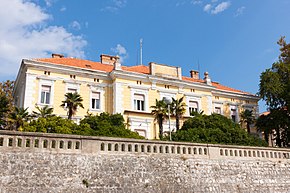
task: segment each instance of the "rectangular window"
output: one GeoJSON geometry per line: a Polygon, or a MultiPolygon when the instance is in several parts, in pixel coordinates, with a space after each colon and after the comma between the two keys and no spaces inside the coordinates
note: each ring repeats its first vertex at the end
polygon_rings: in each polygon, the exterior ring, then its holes
{"type": "Polygon", "coordinates": [[[233,122],[236,122],[236,109],[231,109],[231,118],[233,122]]]}
{"type": "Polygon", "coordinates": [[[141,111],[145,111],[145,99],[144,95],[140,94],[134,94],[134,109],[137,110],[141,111]]]}
{"type": "Polygon", "coordinates": [[[41,87],[41,98],[40,103],[43,104],[50,104],[51,87],[52,86],[47,86],[43,85],[41,87]]]}
{"type": "Polygon", "coordinates": [[[100,92],[92,92],[91,105],[91,109],[100,109],[100,92]]]}
{"type": "Polygon", "coordinates": [[[189,108],[189,112],[190,116],[193,112],[198,112],[198,102],[194,101],[189,101],[189,106],[188,104],[189,108]]]}
{"type": "Polygon", "coordinates": [[[217,114],[221,114],[221,107],[215,107],[214,112],[217,114]]]}

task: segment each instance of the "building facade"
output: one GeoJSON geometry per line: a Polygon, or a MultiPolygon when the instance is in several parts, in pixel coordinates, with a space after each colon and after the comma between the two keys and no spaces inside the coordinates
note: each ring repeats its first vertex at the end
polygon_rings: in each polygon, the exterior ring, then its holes
{"type": "MultiPolygon", "coordinates": [[[[155,99],[161,100],[165,97],[179,98],[184,97],[184,101],[187,106],[183,120],[190,116],[190,112],[195,111],[202,111],[206,114],[216,113],[224,115],[230,118],[235,122],[239,122],[241,112],[246,109],[253,110],[254,114],[258,116],[258,103],[259,97],[249,93],[227,87],[211,80],[208,73],[206,72],[203,79],[199,79],[199,72],[192,70],[189,77],[182,76],[182,69],[179,67],[150,62],[149,65],[123,66],[119,61],[118,56],[101,55],[101,62],[96,62],[73,58],[68,58],[58,54],[52,54],[52,58],[32,59],[23,59],[16,79],[14,92],[15,104],[20,107],[27,108],[29,112],[36,111],[35,106],[43,107],[47,105],[54,108],[54,114],[64,117],[67,117],[67,109],[60,106],[65,97],[65,93],[72,92],[79,92],[83,99],[84,109],[80,108],[74,118],[77,122],[88,113],[97,114],[102,112],[115,113],[121,113],[130,129],[149,139],[158,139],[159,131],[158,125],[151,113],[151,106],[155,105],[155,99]]],[[[168,131],[168,121],[164,121],[164,132],[168,131]]],[[[175,123],[174,116],[171,121],[174,131],[175,123]]]]}

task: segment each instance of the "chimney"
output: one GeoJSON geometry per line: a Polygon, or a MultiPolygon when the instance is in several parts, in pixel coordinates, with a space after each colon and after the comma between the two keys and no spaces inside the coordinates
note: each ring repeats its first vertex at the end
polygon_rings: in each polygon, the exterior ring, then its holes
{"type": "Polygon", "coordinates": [[[115,56],[116,60],[114,63],[114,70],[122,70],[121,67],[120,58],[117,54],[117,56],[115,56]]]}
{"type": "Polygon", "coordinates": [[[199,71],[193,70],[190,71],[191,78],[198,79],[199,79],[199,71]]]}
{"type": "Polygon", "coordinates": [[[114,56],[102,54],[101,53],[100,58],[102,64],[107,64],[114,65],[115,63],[119,58],[118,56],[114,56]]]}
{"type": "Polygon", "coordinates": [[[64,55],[60,54],[52,53],[52,58],[64,58],[64,55]]]}
{"type": "Polygon", "coordinates": [[[209,74],[210,73],[206,72],[204,74],[204,80],[207,85],[212,85],[211,82],[211,78],[210,80],[209,74]]]}

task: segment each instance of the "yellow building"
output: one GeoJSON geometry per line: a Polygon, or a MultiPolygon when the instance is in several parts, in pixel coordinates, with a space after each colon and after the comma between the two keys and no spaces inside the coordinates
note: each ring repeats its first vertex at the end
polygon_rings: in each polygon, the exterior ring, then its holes
{"type": "MultiPolygon", "coordinates": [[[[35,111],[35,105],[42,106],[48,105],[54,108],[54,113],[59,116],[66,117],[67,113],[66,109],[60,106],[65,97],[65,93],[72,92],[79,92],[83,99],[84,109],[80,108],[74,118],[77,122],[88,113],[98,114],[102,112],[117,113],[121,113],[128,124],[131,130],[136,131],[147,138],[152,139],[158,138],[158,125],[151,113],[150,106],[155,105],[155,99],[161,99],[164,97],[184,98],[187,108],[184,118],[189,117],[191,111],[204,111],[205,114],[218,113],[233,119],[234,121],[239,122],[240,113],[245,109],[249,109],[258,115],[258,97],[252,94],[227,87],[211,80],[208,73],[204,73],[204,78],[199,80],[199,72],[194,70],[190,71],[191,77],[182,76],[182,69],[178,67],[154,63],[153,62],[148,65],[126,66],[121,65],[117,56],[101,55],[101,62],[96,62],[74,58],[67,58],[58,54],[52,54],[52,58],[34,59],[26,59],[22,60],[21,66],[16,80],[14,92],[15,102],[17,106],[27,108],[29,112],[35,111]]],[[[168,131],[168,122],[164,121],[164,132],[168,131]]],[[[175,127],[175,121],[173,117],[171,121],[173,131],[175,127]]]]}

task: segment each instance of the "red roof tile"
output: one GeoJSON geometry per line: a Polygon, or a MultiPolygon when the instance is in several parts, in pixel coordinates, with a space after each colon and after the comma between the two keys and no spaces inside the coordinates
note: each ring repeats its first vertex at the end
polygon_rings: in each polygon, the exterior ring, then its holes
{"type": "Polygon", "coordinates": [[[142,65],[138,65],[136,66],[132,66],[128,67],[124,66],[122,69],[126,71],[136,72],[139,73],[146,74],[150,74],[150,70],[148,66],[142,65]]]}
{"type": "MultiPolygon", "coordinates": [[[[58,65],[62,65],[76,67],[80,68],[97,70],[107,72],[111,72],[114,68],[114,66],[109,64],[104,64],[99,62],[95,62],[87,60],[74,58],[42,58],[40,59],[34,59],[37,61],[56,64],[58,65]]],[[[122,70],[126,71],[145,74],[150,74],[150,70],[148,66],[142,65],[138,65],[136,66],[122,66],[122,70]]],[[[246,94],[251,94],[246,92],[245,92],[225,86],[220,84],[216,82],[212,82],[212,86],[220,90],[235,92],[246,94]]],[[[187,77],[183,76],[182,79],[184,81],[193,82],[204,83],[204,80],[191,78],[192,77],[187,77]]]]}
{"type": "Polygon", "coordinates": [[[80,59],[74,58],[44,58],[35,60],[42,62],[51,63],[59,65],[71,66],[81,68],[97,70],[108,72],[110,72],[113,70],[114,66],[107,64],[103,64],[99,62],[95,62],[87,60],[80,59]]]}

